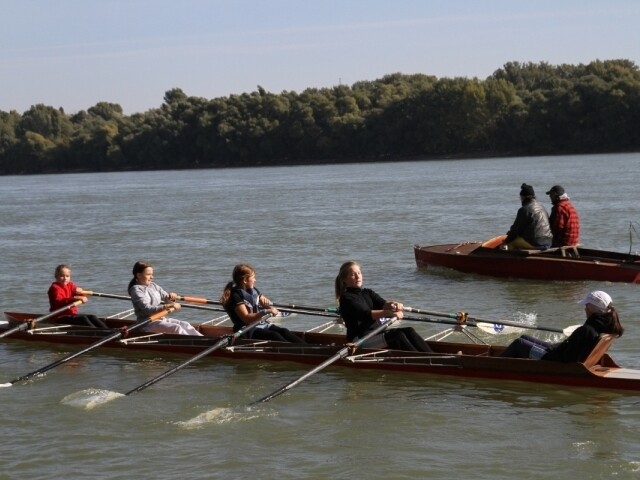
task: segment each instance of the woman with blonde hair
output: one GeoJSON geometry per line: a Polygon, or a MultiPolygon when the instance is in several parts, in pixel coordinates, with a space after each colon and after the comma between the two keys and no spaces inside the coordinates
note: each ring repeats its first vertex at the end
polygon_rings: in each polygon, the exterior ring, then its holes
{"type": "MultiPolygon", "coordinates": [[[[339,311],[347,329],[347,341],[351,342],[362,337],[382,322],[393,317],[403,319],[403,304],[396,301],[387,301],[371,289],[363,288],[363,276],[359,264],[353,260],[343,263],[335,280],[335,293],[339,306],[339,311]]],[[[366,348],[390,348],[400,350],[428,352],[432,352],[432,350],[421,336],[412,327],[390,328],[366,341],[362,346],[366,348]]]]}

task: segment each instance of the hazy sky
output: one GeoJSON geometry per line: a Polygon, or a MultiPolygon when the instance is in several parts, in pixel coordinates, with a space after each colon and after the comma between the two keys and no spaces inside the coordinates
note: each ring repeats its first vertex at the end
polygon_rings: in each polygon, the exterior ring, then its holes
{"type": "Polygon", "coordinates": [[[119,103],[128,114],[161,106],[165,91],[178,86],[188,95],[212,98],[254,91],[258,85],[273,93],[373,80],[390,73],[421,73],[444,77],[486,77],[509,61],[580,64],[596,60],[626,58],[640,65],[640,0],[347,0],[0,0],[0,110],[23,112],[38,103],[63,108],[68,114],[91,107],[100,101],[119,103]]]}

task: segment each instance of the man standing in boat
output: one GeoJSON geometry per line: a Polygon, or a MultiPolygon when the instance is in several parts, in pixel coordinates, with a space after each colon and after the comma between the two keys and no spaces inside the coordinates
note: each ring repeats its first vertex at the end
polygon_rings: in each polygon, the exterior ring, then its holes
{"type": "Polygon", "coordinates": [[[515,221],[507,233],[506,239],[500,246],[500,248],[511,250],[518,249],[546,249],[550,247],[552,243],[552,236],[548,214],[544,206],[536,200],[535,193],[532,186],[525,183],[521,185],[520,197],[522,206],[518,210],[515,221]]]}
{"type": "Polygon", "coordinates": [[[552,247],[573,246],[579,244],[579,215],[575,208],[569,200],[569,198],[564,189],[561,185],[555,185],[546,193],[551,198],[552,206],[550,217],[550,226],[553,237],[552,243],[552,247]]]}

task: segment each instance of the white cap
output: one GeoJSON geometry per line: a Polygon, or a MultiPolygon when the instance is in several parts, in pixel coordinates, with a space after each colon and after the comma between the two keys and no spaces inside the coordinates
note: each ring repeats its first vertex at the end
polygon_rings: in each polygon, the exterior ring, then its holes
{"type": "Polygon", "coordinates": [[[603,313],[605,313],[609,310],[609,306],[612,302],[611,298],[606,292],[602,291],[592,291],[584,298],[578,302],[578,304],[585,305],[589,304],[591,305],[603,313]]]}

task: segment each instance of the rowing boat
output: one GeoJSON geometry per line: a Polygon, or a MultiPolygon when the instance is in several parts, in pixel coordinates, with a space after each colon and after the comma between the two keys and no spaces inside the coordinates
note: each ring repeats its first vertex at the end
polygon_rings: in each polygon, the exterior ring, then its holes
{"type": "MultiPolygon", "coordinates": [[[[604,334],[585,362],[561,363],[538,360],[504,358],[498,356],[505,347],[481,343],[432,340],[427,341],[434,353],[410,352],[391,350],[359,349],[334,364],[343,367],[477,378],[520,381],[568,386],[640,391],[640,370],[621,368],[607,352],[615,338],[604,334]]],[[[302,344],[238,339],[232,346],[211,352],[212,357],[241,360],[284,361],[315,365],[332,356],[344,346],[344,334],[307,332],[295,332],[308,343],[302,344]]],[[[203,337],[136,332],[127,337],[105,343],[102,348],[126,351],[143,351],[194,355],[212,345],[222,337],[232,333],[231,328],[223,325],[199,325],[203,337]]],[[[17,331],[4,338],[15,340],[70,345],[92,344],[99,338],[131,325],[133,321],[120,318],[103,318],[110,330],[79,326],[40,324],[34,328],[17,331]]],[[[40,316],[33,313],[5,312],[8,322],[0,326],[1,330],[40,316]]]]}
{"type": "Polygon", "coordinates": [[[415,260],[418,267],[436,266],[450,268],[461,272],[503,277],[550,280],[574,281],[589,280],[634,283],[640,283],[640,256],[636,255],[584,248],[579,246],[552,248],[544,250],[504,250],[497,248],[506,237],[502,235],[483,242],[467,242],[426,246],[414,245],[415,260]]]}

